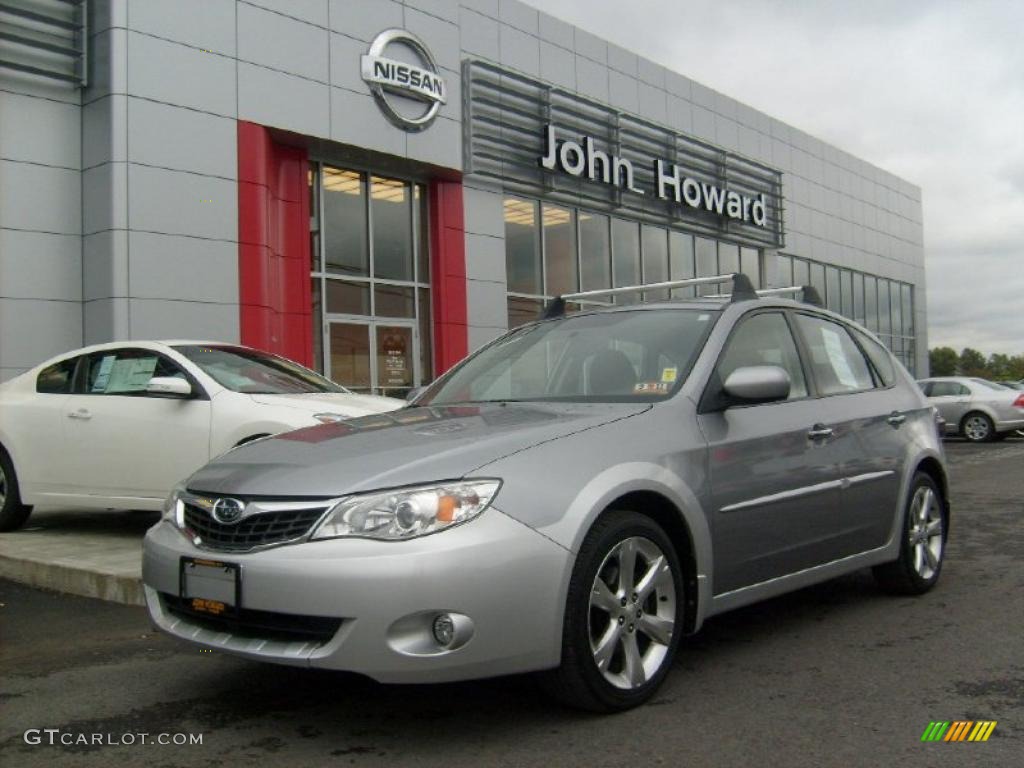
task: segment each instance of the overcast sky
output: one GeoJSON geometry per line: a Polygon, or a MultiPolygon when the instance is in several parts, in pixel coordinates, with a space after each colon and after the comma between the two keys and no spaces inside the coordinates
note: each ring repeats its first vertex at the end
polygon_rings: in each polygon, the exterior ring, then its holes
{"type": "Polygon", "coordinates": [[[1024,354],[1024,2],[1020,0],[637,0],[531,0],[536,6],[793,125],[922,187],[930,346],[974,347],[986,353],[1024,354]]]}

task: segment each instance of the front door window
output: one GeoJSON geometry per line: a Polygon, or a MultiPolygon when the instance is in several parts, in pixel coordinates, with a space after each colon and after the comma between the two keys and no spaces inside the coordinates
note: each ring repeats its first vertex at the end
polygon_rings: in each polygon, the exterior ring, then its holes
{"type": "Polygon", "coordinates": [[[310,175],[311,211],[311,250],[315,367],[332,380],[357,392],[400,396],[432,379],[430,282],[427,225],[427,201],[425,185],[369,172],[322,164],[316,164],[310,175]]]}

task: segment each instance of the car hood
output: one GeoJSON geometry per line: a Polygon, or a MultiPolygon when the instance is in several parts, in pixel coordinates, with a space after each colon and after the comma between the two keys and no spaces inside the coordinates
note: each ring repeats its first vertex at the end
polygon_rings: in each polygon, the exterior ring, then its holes
{"type": "Polygon", "coordinates": [[[244,445],[219,457],[194,474],[186,483],[190,491],[243,496],[328,497],[377,489],[460,478],[496,460],[540,444],[645,412],[650,405],[594,404],[509,403],[437,407],[414,407],[395,412],[297,430],[244,445]]]}
{"type": "Polygon", "coordinates": [[[396,410],[405,406],[405,401],[394,398],[380,396],[340,393],[300,393],[298,394],[266,394],[248,395],[254,402],[263,405],[287,407],[302,410],[309,413],[336,413],[349,418],[382,413],[396,410]]]}

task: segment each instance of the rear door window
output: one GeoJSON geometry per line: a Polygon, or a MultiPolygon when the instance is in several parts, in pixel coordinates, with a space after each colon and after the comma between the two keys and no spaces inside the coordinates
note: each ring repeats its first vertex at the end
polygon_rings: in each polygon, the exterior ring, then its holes
{"type": "Polygon", "coordinates": [[[73,384],[74,375],[79,358],[76,357],[56,363],[46,368],[38,375],[36,383],[36,392],[46,394],[66,394],[70,392],[73,384]]]}
{"type": "Polygon", "coordinates": [[[829,395],[861,391],[874,388],[874,381],[866,358],[843,325],[821,317],[801,313],[796,315],[798,325],[810,352],[812,372],[820,395],[829,395]]]}
{"type": "Polygon", "coordinates": [[[943,381],[932,382],[930,397],[943,397],[960,396],[968,393],[967,388],[957,382],[943,381]]]}

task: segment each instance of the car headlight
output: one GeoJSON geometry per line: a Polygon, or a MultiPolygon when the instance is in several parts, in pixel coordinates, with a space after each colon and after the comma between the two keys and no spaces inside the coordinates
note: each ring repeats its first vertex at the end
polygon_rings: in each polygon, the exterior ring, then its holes
{"type": "Polygon", "coordinates": [[[181,528],[182,521],[180,515],[183,505],[180,500],[180,495],[185,489],[184,484],[178,484],[171,492],[163,504],[162,513],[162,520],[168,521],[181,528]]]}
{"type": "Polygon", "coordinates": [[[350,417],[337,413],[324,412],[326,413],[318,413],[313,415],[314,419],[321,423],[333,423],[345,420],[350,417]]]}
{"type": "Polygon", "coordinates": [[[501,480],[487,479],[436,484],[347,497],[338,501],[315,531],[312,538],[359,537],[386,540],[402,540],[433,533],[464,523],[480,515],[493,499],[501,485],[501,480]]]}

